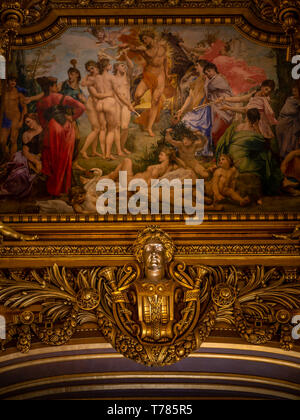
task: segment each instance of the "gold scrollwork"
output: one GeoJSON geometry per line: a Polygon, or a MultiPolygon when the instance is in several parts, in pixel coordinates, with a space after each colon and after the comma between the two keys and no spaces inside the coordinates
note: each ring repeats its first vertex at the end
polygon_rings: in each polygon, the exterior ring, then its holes
{"type": "Polygon", "coordinates": [[[289,278],[284,269],[258,267],[214,267],[203,265],[190,266],[174,259],[175,246],[170,236],[154,225],[139,233],[133,248],[139,263],[130,263],[123,266],[108,266],[85,269],[59,268],[56,264],[51,268],[35,270],[8,270],[0,273],[0,303],[19,313],[8,326],[6,340],[1,342],[3,348],[16,336],[17,348],[22,352],[29,352],[33,335],[46,345],[62,345],[68,342],[75,333],[78,326],[92,321],[96,323],[102,335],[115,349],[126,357],[148,366],[164,366],[177,362],[199,348],[219,323],[230,325],[243,339],[252,344],[259,345],[272,341],[278,342],[282,349],[290,350],[293,345],[290,322],[293,312],[300,310],[300,284],[298,276],[289,278]],[[37,311],[36,305],[41,305],[41,309],[37,311]]]}
{"type": "Polygon", "coordinates": [[[223,308],[232,306],[236,299],[236,290],[226,283],[218,283],[212,290],[212,299],[215,304],[219,307],[223,308]]]}
{"type": "Polygon", "coordinates": [[[298,0],[250,0],[198,0],[194,1],[186,0],[157,0],[153,1],[141,0],[109,0],[105,1],[89,0],[60,1],[56,0],[6,0],[0,3],[0,17],[3,28],[1,36],[2,47],[8,54],[12,48],[16,48],[42,45],[59,36],[63,31],[72,26],[123,25],[137,24],[141,21],[145,24],[203,24],[229,24],[233,25],[248,38],[265,45],[280,47],[288,47],[288,56],[299,50],[300,46],[299,39],[300,16],[298,0]],[[207,13],[207,9],[213,10],[213,15],[207,13]],[[233,13],[228,13],[231,8],[233,13]],[[121,13],[119,17],[118,9],[121,13]]]}

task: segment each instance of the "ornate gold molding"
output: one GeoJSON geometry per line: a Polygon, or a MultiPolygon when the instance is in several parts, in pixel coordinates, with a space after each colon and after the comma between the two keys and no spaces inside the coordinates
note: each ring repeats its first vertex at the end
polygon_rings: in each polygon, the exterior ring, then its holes
{"type": "Polygon", "coordinates": [[[6,270],[0,273],[0,302],[13,311],[6,314],[10,320],[4,345],[16,337],[18,350],[25,353],[30,349],[33,336],[46,345],[61,345],[67,343],[75,333],[78,326],[93,322],[107,341],[122,355],[148,366],[162,366],[175,363],[200,347],[217,325],[228,325],[248,343],[260,345],[278,339],[281,349],[290,350],[293,345],[290,322],[294,312],[300,310],[300,284],[296,269],[253,267],[214,267],[200,264],[190,265],[174,260],[175,247],[171,237],[157,227],[149,227],[140,233],[132,249],[137,261],[120,266],[103,266],[91,268],[61,268],[57,266],[36,270],[6,270]]]}
{"type": "Polygon", "coordinates": [[[299,6],[297,0],[263,0],[262,2],[245,0],[234,1],[218,0],[199,1],[183,0],[153,1],[131,0],[120,1],[80,0],[71,1],[47,0],[5,0],[0,7],[0,18],[3,26],[2,33],[2,47],[7,51],[11,48],[30,48],[43,45],[57,37],[68,28],[74,26],[145,25],[180,25],[185,24],[206,25],[215,24],[232,25],[247,38],[264,45],[281,48],[289,48],[289,55],[299,47],[299,27],[300,23],[299,6]]]}
{"type": "Polygon", "coordinates": [[[3,241],[3,240],[8,238],[23,241],[34,241],[38,239],[38,235],[29,236],[31,235],[25,235],[21,233],[19,233],[10,227],[4,224],[0,221],[0,245],[3,241]]]}
{"type": "Polygon", "coordinates": [[[0,6],[0,20],[1,24],[0,35],[1,35],[0,42],[0,49],[5,51],[8,59],[10,59],[10,53],[16,42],[19,33],[22,28],[34,24],[42,19],[47,10],[48,0],[21,0],[17,1],[13,0],[4,0],[0,6]]]}
{"type": "MultiPolygon", "coordinates": [[[[4,258],[33,257],[57,257],[94,256],[108,256],[133,257],[131,245],[82,245],[78,244],[74,245],[67,245],[28,245],[24,246],[16,245],[4,245],[0,247],[0,257],[4,258]]],[[[299,256],[300,245],[294,244],[289,244],[285,243],[277,244],[231,244],[225,242],[221,244],[210,244],[178,245],[176,248],[176,257],[186,256],[203,257],[208,255],[213,256],[218,256],[225,255],[233,257],[244,256],[299,256]]]]}
{"type": "Polygon", "coordinates": [[[160,14],[156,16],[146,16],[143,18],[137,18],[129,16],[116,17],[108,16],[98,16],[93,13],[91,16],[61,16],[49,27],[45,30],[38,30],[37,32],[29,34],[25,33],[16,38],[15,45],[16,48],[33,48],[38,46],[42,46],[61,35],[65,30],[71,27],[77,27],[127,25],[185,25],[189,24],[194,25],[233,25],[243,35],[248,39],[257,43],[271,47],[284,48],[288,47],[289,43],[289,39],[284,33],[279,26],[270,31],[255,28],[248,20],[239,14],[231,16],[227,14],[220,14],[216,9],[211,16],[206,16],[206,13],[202,16],[190,14],[186,16],[179,17],[170,15],[164,16],[160,14]]]}
{"type": "Polygon", "coordinates": [[[252,7],[257,16],[261,16],[261,19],[275,24],[280,24],[288,39],[289,46],[288,48],[287,57],[289,60],[293,54],[300,52],[300,9],[298,0],[264,0],[262,1],[254,0],[252,7]]]}
{"type": "Polygon", "coordinates": [[[290,234],[274,235],[274,237],[279,239],[296,240],[300,240],[300,225],[296,225],[294,228],[293,232],[289,233],[290,234]]]}
{"type": "MultiPolygon", "coordinates": [[[[1,217],[3,223],[52,223],[91,223],[95,222],[112,223],[140,222],[149,223],[170,223],[175,222],[176,224],[184,222],[187,216],[183,215],[177,215],[173,214],[165,215],[160,214],[156,215],[141,215],[143,214],[135,215],[128,214],[126,215],[101,215],[97,214],[93,215],[89,215],[73,214],[69,215],[63,214],[51,214],[47,215],[43,214],[3,214],[1,217]]],[[[220,213],[210,212],[206,212],[204,215],[203,223],[208,222],[261,222],[265,221],[272,222],[279,222],[283,221],[294,222],[300,221],[300,212],[256,212],[246,213],[241,212],[237,213],[233,212],[220,213]]]]}

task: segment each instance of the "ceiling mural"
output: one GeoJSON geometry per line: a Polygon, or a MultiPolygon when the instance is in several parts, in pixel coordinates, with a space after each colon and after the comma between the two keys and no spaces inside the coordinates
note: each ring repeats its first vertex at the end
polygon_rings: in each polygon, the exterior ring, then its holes
{"type": "MultiPolygon", "coordinates": [[[[1,213],[74,214],[153,214],[154,193],[151,180],[156,179],[161,183],[176,180],[183,184],[189,180],[195,186],[200,178],[204,180],[203,212],[240,212],[244,213],[295,212],[299,205],[298,143],[299,121],[297,111],[299,107],[299,85],[291,76],[291,64],[285,61],[284,50],[256,44],[246,39],[233,27],[221,25],[185,25],[70,27],[58,38],[38,48],[13,51],[7,67],[7,79],[4,84],[1,107],[1,213]],[[140,181],[149,189],[138,197],[128,191],[127,202],[121,209],[121,192],[116,191],[116,200],[106,205],[96,187],[100,181],[104,184],[111,181],[128,186],[140,181]],[[121,181],[120,174],[125,174],[127,180],[121,181]]],[[[171,213],[181,214],[179,194],[174,191],[169,204],[171,213]]],[[[164,205],[164,197],[157,197],[159,207],[164,205]]],[[[198,200],[194,191],[192,201],[198,200]]]]}

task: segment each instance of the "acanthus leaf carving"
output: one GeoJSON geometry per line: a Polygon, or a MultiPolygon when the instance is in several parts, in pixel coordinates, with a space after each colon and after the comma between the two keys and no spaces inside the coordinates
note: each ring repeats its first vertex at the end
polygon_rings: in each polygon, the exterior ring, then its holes
{"type": "Polygon", "coordinates": [[[290,321],[294,312],[300,310],[300,283],[298,278],[289,279],[283,269],[259,266],[247,268],[225,267],[214,267],[203,265],[187,265],[183,262],[174,260],[174,245],[170,237],[157,227],[151,227],[140,233],[133,249],[138,261],[119,266],[104,266],[92,268],[59,268],[56,264],[51,268],[35,270],[11,270],[0,273],[0,303],[20,314],[8,325],[6,341],[2,341],[2,348],[16,336],[18,349],[22,352],[29,352],[33,336],[46,345],[62,345],[68,342],[76,332],[77,327],[88,322],[96,323],[101,334],[115,349],[126,357],[148,366],[163,366],[175,363],[198,349],[209,336],[219,322],[230,325],[242,339],[254,345],[265,344],[276,339],[283,350],[290,350],[293,345],[290,321]],[[149,268],[158,266],[161,257],[164,262],[158,277],[153,277],[149,268]],[[37,304],[41,308],[37,313],[35,308],[37,304]]]}

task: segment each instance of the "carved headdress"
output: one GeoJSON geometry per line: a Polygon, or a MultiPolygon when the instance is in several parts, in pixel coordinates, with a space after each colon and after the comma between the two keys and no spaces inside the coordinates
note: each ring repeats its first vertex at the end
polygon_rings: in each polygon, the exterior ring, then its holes
{"type": "Polygon", "coordinates": [[[152,225],[139,232],[138,236],[136,240],[133,245],[133,252],[138,262],[141,263],[143,262],[143,252],[145,244],[150,241],[157,240],[163,244],[165,251],[165,259],[167,263],[172,261],[175,250],[175,245],[173,241],[168,234],[155,225],[152,225]]]}

